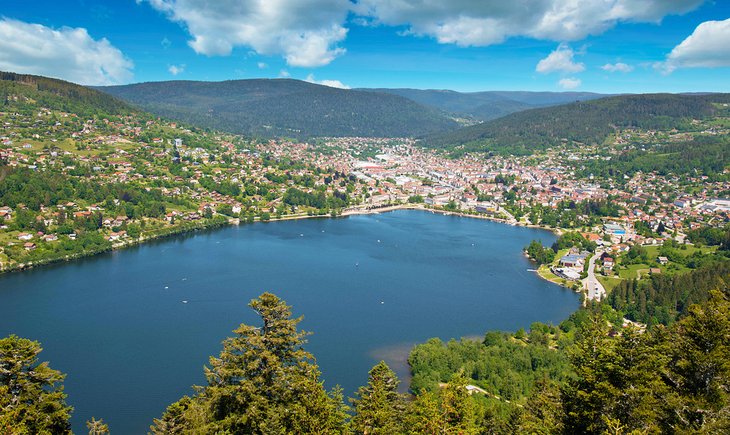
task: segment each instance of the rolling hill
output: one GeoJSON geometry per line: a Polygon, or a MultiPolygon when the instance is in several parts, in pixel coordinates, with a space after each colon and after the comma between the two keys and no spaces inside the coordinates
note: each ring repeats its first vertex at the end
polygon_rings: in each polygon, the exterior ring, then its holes
{"type": "Polygon", "coordinates": [[[39,76],[19,74],[0,71],[0,109],[9,103],[8,99],[14,99],[14,107],[18,107],[18,98],[26,99],[29,107],[44,107],[85,116],[95,115],[114,115],[130,113],[134,110],[130,105],[110,95],[79,85],[61,80],[39,76]]]}
{"type": "Polygon", "coordinates": [[[693,119],[703,119],[720,111],[716,103],[730,104],[730,94],[643,94],[617,96],[519,112],[501,118],[449,132],[423,137],[423,144],[432,147],[450,147],[463,145],[472,150],[488,150],[518,154],[528,153],[532,150],[553,146],[563,142],[601,143],[617,129],[628,128],[662,129],[681,128],[693,119]]]}
{"type": "Polygon", "coordinates": [[[96,88],[158,115],[173,118],[203,127],[260,137],[284,136],[293,137],[338,136],[365,136],[382,137],[415,136],[456,129],[459,125],[447,116],[434,108],[422,105],[401,96],[382,93],[339,89],[291,79],[252,79],[217,82],[179,81],[155,82],[96,88]]]}
{"type": "Polygon", "coordinates": [[[442,111],[483,121],[495,119],[509,114],[534,108],[550,106],[605,97],[607,95],[585,92],[545,92],[511,91],[490,91],[465,93],[448,90],[425,90],[405,88],[390,89],[386,88],[361,89],[361,90],[392,94],[408,98],[418,103],[438,109],[442,111]]]}

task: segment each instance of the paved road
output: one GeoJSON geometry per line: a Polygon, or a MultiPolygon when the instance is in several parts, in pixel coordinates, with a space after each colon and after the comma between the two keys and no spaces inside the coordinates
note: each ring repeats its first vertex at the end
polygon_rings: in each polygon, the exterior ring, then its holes
{"type": "Polygon", "coordinates": [[[507,210],[500,206],[497,211],[506,215],[508,223],[512,224],[516,224],[518,222],[516,218],[509,212],[507,210]]]}
{"type": "Polygon", "coordinates": [[[601,252],[597,251],[595,255],[589,259],[588,276],[582,280],[583,287],[586,291],[587,295],[587,299],[594,300],[602,300],[606,295],[606,290],[596,277],[594,272],[596,259],[600,257],[601,252]]]}

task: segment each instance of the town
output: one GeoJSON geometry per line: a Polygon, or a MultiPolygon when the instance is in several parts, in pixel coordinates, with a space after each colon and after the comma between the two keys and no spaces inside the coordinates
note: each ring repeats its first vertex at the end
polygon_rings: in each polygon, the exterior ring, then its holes
{"type": "MultiPolygon", "coordinates": [[[[712,255],[712,247],[693,247],[701,228],[724,226],[730,213],[728,176],[711,182],[706,176],[686,177],[638,172],[621,180],[580,175],[584,162],[608,161],[626,151],[662,140],[670,142],[687,136],[686,132],[627,131],[617,135],[608,154],[590,146],[567,146],[528,156],[508,156],[467,153],[456,157],[443,151],[428,149],[412,138],[322,138],[305,142],[285,140],[248,140],[240,136],[199,130],[142,114],[100,118],[42,108],[34,111],[1,112],[0,161],[17,171],[6,179],[0,209],[0,270],[7,271],[132,245],[152,238],[232,223],[378,212],[405,207],[498,220],[507,224],[543,227],[561,234],[576,231],[595,246],[590,252],[571,245],[540,266],[538,273],[546,279],[584,292],[589,299],[601,299],[619,280],[687,269],[689,255],[712,255]],[[628,260],[633,247],[646,247],[640,261],[628,260]],[[14,191],[13,176],[34,181],[14,191]],[[668,243],[685,248],[666,256],[668,243]]],[[[728,134],[728,127],[697,124],[697,131],[706,134],[728,134]]]]}

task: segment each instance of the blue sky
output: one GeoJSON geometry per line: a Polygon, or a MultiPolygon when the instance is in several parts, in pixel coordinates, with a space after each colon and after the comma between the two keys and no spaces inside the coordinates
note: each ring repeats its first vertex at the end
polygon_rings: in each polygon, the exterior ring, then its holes
{"type": "Polygon", "coordinates": [[[452,0],[445,2],[430,0],[227,0],[94,0],[45,1],[0,0],[0,70],[47,75],[85,84],[112,84],[179,79],[190,80],[216,80],[288,77],[347,87],[410,87],[468,91],[491,90],[567,90],[605,92],[651,92],[730,91],[730,1],[674,0],[452,0]]]}

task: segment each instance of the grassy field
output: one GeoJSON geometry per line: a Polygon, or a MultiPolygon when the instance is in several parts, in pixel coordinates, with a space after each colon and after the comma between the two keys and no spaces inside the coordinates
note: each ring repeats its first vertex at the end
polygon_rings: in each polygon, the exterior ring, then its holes
{"type": "MultiPolygon", "coordinates": [[[[683,249],[677,249],[678,252],[685,257],[690,256],[698,252],[705,254],[709,254],[714,252],[717,250],[717,246],[700,246],[700,247],[692,245],[683,245],[683,249]]],[[[646,246],[644,247],[648,254],[650,259],[655,259],[659,256],[660,246],[646,246]]]]}
{"type": "Polygon", "coordinates": [[[599,281],[604,287],[605,288],[607,293],[611,292],[622,280],[621,278],[613,277],[608,277],[602,276],[597,274],[596,276],[599,281]]]}
{"type": "Polygon", "coordinates": [[[622,267],[618,269],[618,274],[620,278],[625,279],[636,279],[640,274],[643,276],[648,274],[650,266],[646,264],[633,264],[629,265],[625,268],[622,267]]]}
{"type": "Polygon", "coordinates": [[[550,271],[550,267],[546,265],[541,265],[537,272],[541,277],[547,280],[562,286],[569,287],[572,285],[570,282],[565,279],[559,277],[554,274],[550,271]]]}
{"type": "MultiPolygon", "coordinates": [[[[599,277],[599,279],[604,286],[609,291],[615,287],[620,279],[643,279],[648,277],[650,268],[658,267],[662,274],[670,274],[683,273],[691,270],[680,263],[670,262],[665,265],[659,265],[656,261],[660,252],[661,246],[645,246],[644,248],[648,254],[649,264],[644,263],[629,265],[625,267],[621,266],[616,267],[615,270],[619,277],[599,277]]],[[[705,255],[711,254],[717,250],[717,247],[701,247],[685,245],[684,249],[677,249],[678,253],[685,257],[690,256],[698,252],[705,255]]]]}

